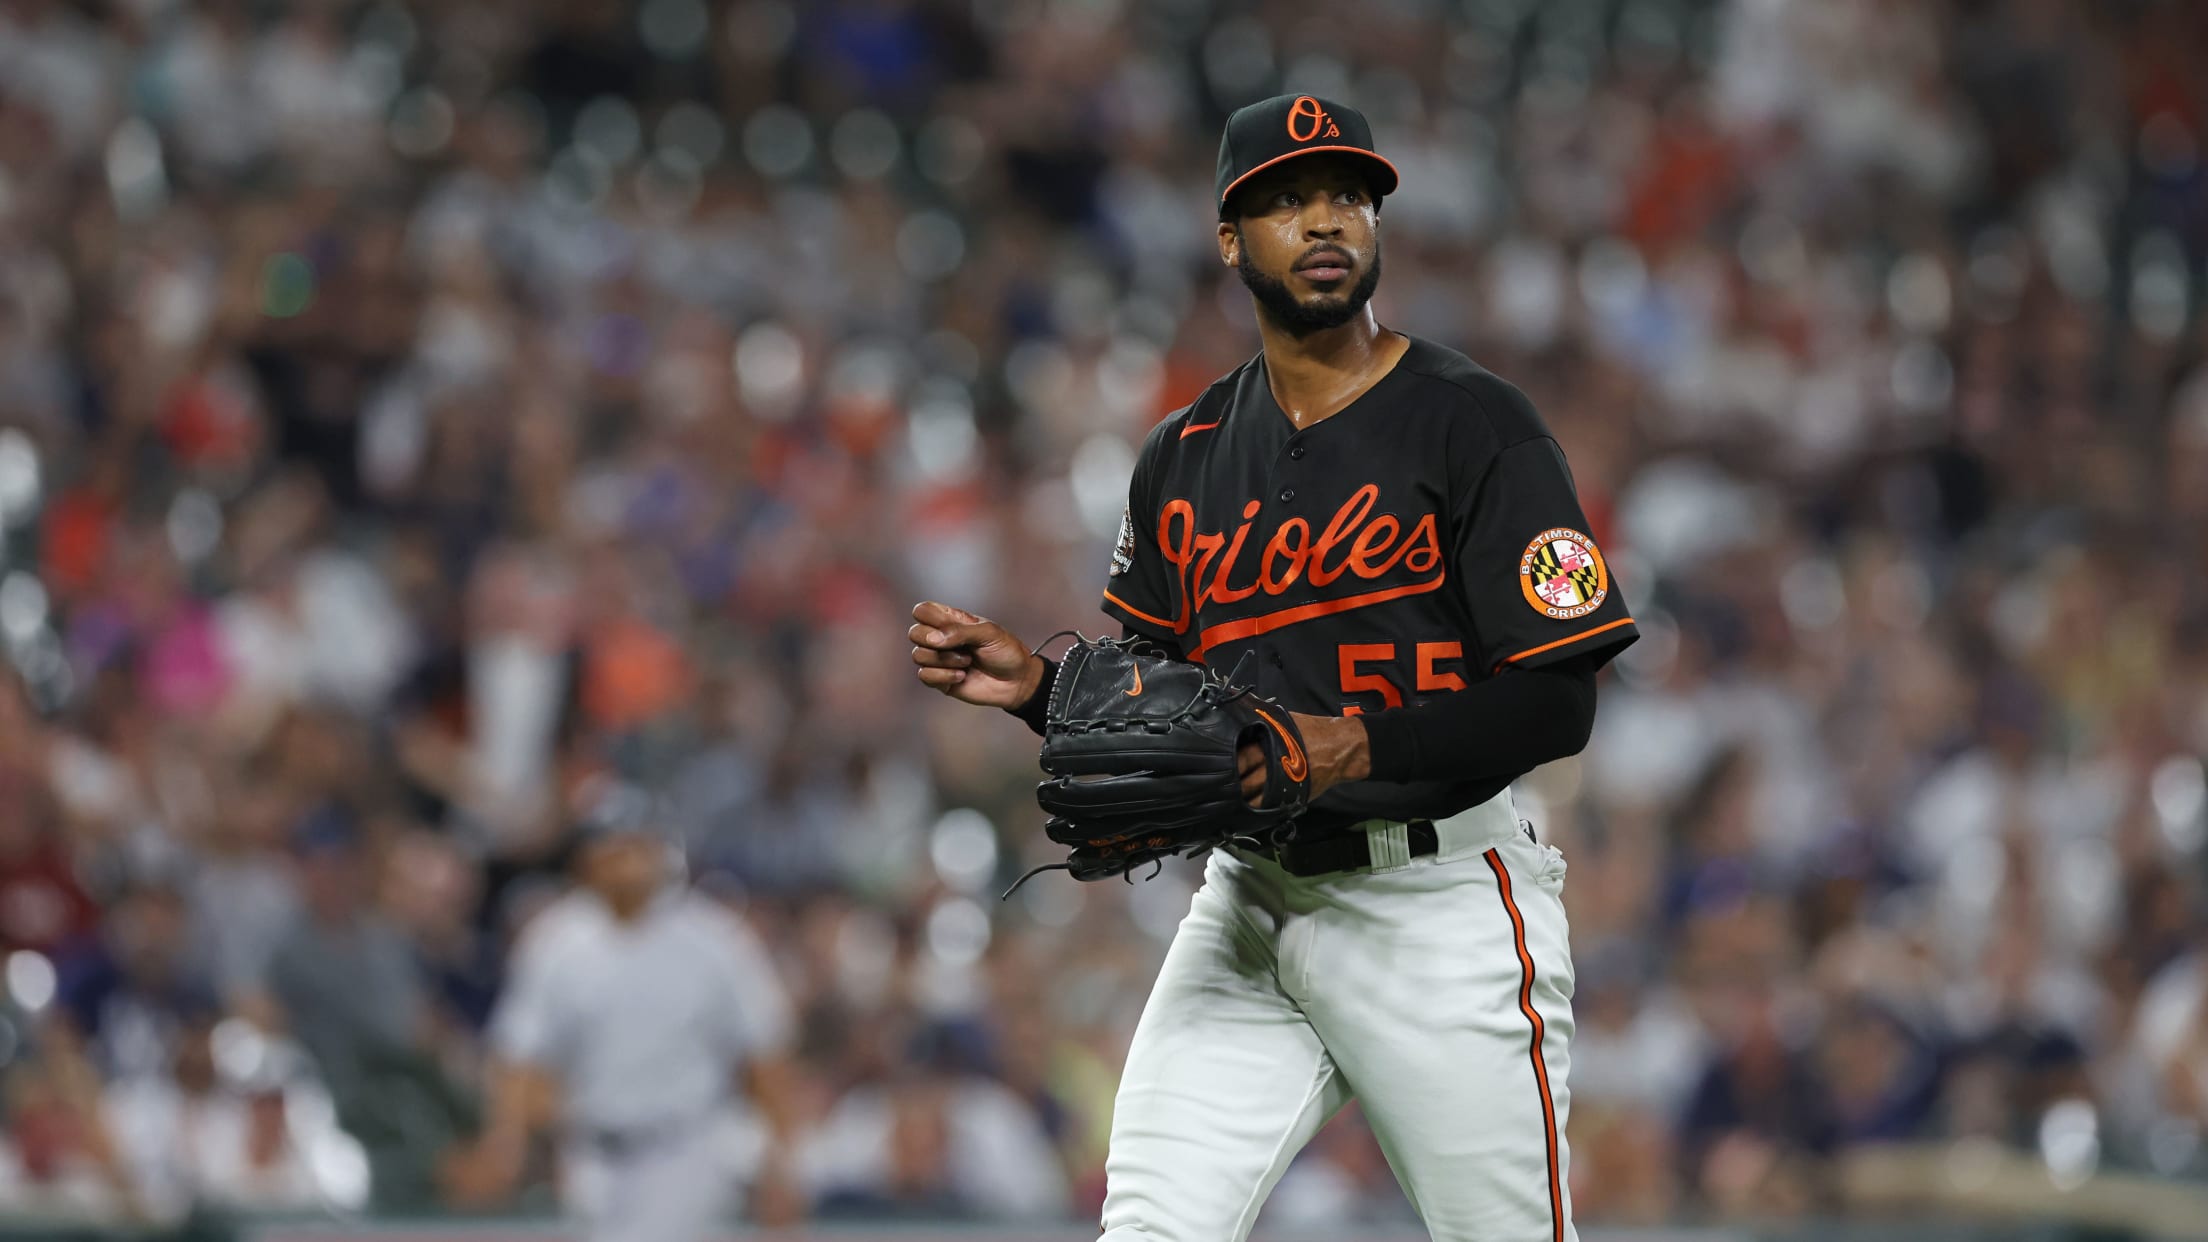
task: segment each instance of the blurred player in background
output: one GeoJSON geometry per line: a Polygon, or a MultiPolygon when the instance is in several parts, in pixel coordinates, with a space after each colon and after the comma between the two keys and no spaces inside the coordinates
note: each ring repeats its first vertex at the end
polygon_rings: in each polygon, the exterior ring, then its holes
{"type": "Polygon", "coordinates": [[[578,888],[540,913],[516,945],[514,973],[492,1021],[493,1072],[485,1130],[463,1176],[486,1201],[509,1195],[525,1171],[534,1135],[555,1126],[561,1135],[561,1200],[596,1242],[696,1242],[709,1236],[731,1207],[749,1161],[734,1089],[743,1086],[771,1132],[751,1207],[763,1220],[784,1221],[797,1212],[781,1162],[793,1125],[784,1051],[792,1036],[790,1006],[762,947],[743,922],[681,882],[678,863],[647,795],[619,786],[597,799],[580,830],[574,859],[578,888]]]}

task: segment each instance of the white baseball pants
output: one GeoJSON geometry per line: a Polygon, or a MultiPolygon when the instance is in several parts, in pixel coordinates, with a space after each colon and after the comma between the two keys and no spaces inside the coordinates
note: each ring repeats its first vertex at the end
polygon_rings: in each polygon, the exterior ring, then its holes
{"type": "Polygon", "coordinates": [[[1565,1129],[1573,979],[1563,905],[1564,859],[1522,831],[1507,793],[1437,825],[1440,849],[1410,860],[1405,826],[1376,821],[1367,827],[1380,867],[1307,879],[1291,876],[1270,860],[1238,851],[1215,851],[1141,1016],[1119,1089],[1112,1128],[1102,1242],[1243,1242],[1269,1192],[1300,1148],[1351,1098],[1357,1098],[1402,1186],[1436,1242],[1572,1242],[1565,1129]]]}
{"type": "Polygon", "coordinates": [[[578,1140],[566,1145],[562,1200],[587,1242],[704,1242],[723,1235],[725,1214],[734,1208],[742,1171],[731,1153],[730,1122],[725,1116],[715,1115],[695,1122],[671,1124],[664,1132],[625,1149],[609,1150],[578,1140]]]}

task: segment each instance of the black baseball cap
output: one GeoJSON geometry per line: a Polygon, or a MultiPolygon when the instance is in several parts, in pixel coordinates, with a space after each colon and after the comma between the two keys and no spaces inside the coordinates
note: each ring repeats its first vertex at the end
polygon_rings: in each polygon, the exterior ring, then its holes
{"type": "Polygon", "coordinates": [[[1370,127],[1361,113],[1344,105],[1309,95],[1282,95],[1243,107],[1232,114],[1226,123],[1219,151],[1216,184],[1220,219],[1228,218],[1231,195],[1251,176],[1290,159],[1317,153],[1347,153],[1367,160],[1375,198],[1395,191],[1399,178],[1395,166],[1374,151],[1370,127]]]}

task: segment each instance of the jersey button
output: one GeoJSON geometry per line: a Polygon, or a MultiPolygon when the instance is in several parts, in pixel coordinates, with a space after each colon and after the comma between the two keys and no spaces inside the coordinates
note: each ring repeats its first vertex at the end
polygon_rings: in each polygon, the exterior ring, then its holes
{"type": "Polygon", "coordinates": [[[1291,447],[1289,454],[1292,459],[1301,460],[1306,454],[1306,446],[1300,444],[1291,447]]]}
{"type": "Polygon", "coordinates": [[[1292,502],[1296,494],[1294,488],[1283,488],[1279,494],[1280,501],[1284,503],[1292,502]]]}

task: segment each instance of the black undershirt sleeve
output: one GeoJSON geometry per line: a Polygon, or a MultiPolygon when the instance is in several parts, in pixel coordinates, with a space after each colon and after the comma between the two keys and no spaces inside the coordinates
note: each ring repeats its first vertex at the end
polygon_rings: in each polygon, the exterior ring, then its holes
{"type": "Polygon", "coordinates": [[[1006,710],[1027,725],[1031,731],[1040,736],[1044,733],[1049,699],[1059,667],[1057,662],[1047,657],[1037,657],[1043,659],[1044,671],[1034,694],[1022,706],[1006,710]]]}
{"type": "Polygon", "coordinates": [[[1578,658],[1538,667],[1508,666],[1495,676],[1426,702],[1364,715],[1370,754],[1370,780],[1391,782],[1516,778],[1542,764],[1582,751],[1592,731],[1596,702],[1595,676],[1602,657],[1578,658]]]}

